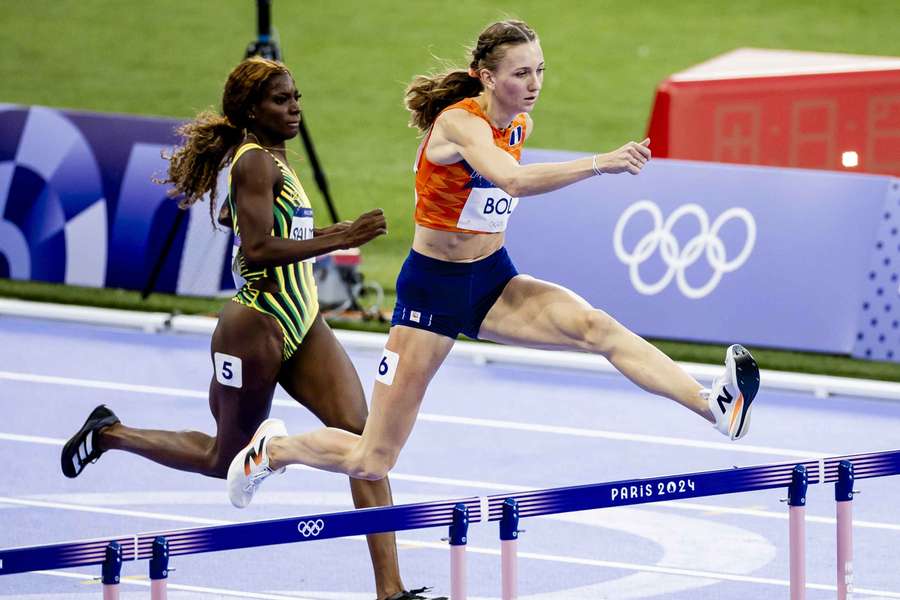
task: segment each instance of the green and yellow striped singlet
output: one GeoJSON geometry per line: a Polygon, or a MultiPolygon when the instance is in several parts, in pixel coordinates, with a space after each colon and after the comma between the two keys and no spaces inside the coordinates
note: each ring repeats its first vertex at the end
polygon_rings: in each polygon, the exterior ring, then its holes
{"type": "MultiPolygon", "coordinates": [[[[237,274],[246,281],[231,300],[240,304],[272,316],[282,329],[284,341],[283,360],[288,360],[297,349],[313,322],[319,310],[316,284],[313,274],[312,259],[283,266],[258,268],[247,263],[240,246],[240,234],[237,217],[238,207],[232,192],[228,197],[237,248],[234,267],[237,274]],[[277,282],[280,291],[271,293],[254,289],[252,283],[261,279],[270,279],[277,282]]],[[[307,239],[312,237],[312,212],[311,205],[294,171],[276,156],[255,143],[248,143],[239,147],[232,162],[232,167],[246,151],[257,149],[267,152],[275,161],[282,175],[283,187],[273,203],[274,223],[271,236],[289,239],[307,239]]],[[[231,175],[229,170],[228,185],[231,192],[231,175]]]]}

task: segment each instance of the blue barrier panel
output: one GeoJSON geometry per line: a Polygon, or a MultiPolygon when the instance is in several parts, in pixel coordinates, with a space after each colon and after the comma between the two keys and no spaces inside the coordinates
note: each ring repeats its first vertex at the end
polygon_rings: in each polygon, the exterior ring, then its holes
{"type": "MultiPolygon", "coordinates": [[[[108,543],[115,540],[122,548],[123,560],[152,559],[154,543],[159,536],[167,539],[171,556],[263,546],[452,525],[455,507],[461,504],[467,508],[471,522],[497,521],[502,519],[505,501],[510,498],[517,500],[520,518],[559,513],[785,487],[790,483],[796,462],[585,485],[488,496],[488,515],[482,515],[480,497],[349,511],[219,526],[162,531],[118,537],[0,550],[0,575],[42,570],[102,564],[108,543]]],[[[837,482],[840,462],[847,460],[853,462],[856,479],[877,477],[900,474],[900,450],[825,458],[801,463],[809,473],[811,484],[837,482]]]]}
{"type": "MultiPolygon", "coordinates": [[[[159,155],[178,141],[174,128],[181,122],[174,119],[95,113],[0,104],[0,277],[99,287],[143,289],[178,210],[176,202],[166,196],[166,188],[152,180],[165,174],[169,164],[159,155]]],[[[207,201],[192,207],[189,219],[183,220],[157,283],[157,291],[211,296],[233,287],[230,271],[231,233],[213,230],[207,201]]],[[[226,193],[223,173],[219,180],[219,201],[226,193]]]]}
{"type": "MultiPolygon", "coordinates": [[[[898,180],[883,176],[653,159],[637,177],[626,175],[596,177],[548,194],[520,199],[508,229],[507,246],[520,271],[567,286],[642,336],[726,343],[736,342],[784,348],[849,354],[856,344],[860,313],[878,233],[886,219],[898,222],[900,211],[895,195],[893,212],[884,209],[898,180]]],[[[878,275],[882,282],[896,281],[881,291],[896,299],[900,269],[900,237],[894,224],[882,233],[881,265],[888,259],[891,271],[878,275]]],[[[533,150],[523,153],[523,162],[552,162],[583,156],[571,153],[533,150]]]]}

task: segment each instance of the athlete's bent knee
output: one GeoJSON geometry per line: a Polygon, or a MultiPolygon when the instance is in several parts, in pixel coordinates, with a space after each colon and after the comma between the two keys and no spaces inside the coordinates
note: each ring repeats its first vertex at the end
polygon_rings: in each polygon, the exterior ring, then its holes
{"type": "Polygon", "coordinates": [[[357,460],[352,460],[347,471],[349,476],[356,479],[360,479],[372,481],[384,479],[396,463],[396,456],[391,456],[386,453],[380,452],[362,454],[357,460]]]}
{"type": "Polygon", "coordinates": [[[209,449],[205,454],[202,462],[201,471],[204,475],[215,478],[225,479],[231,462],[234,456],[226,456],[221,453],[221,449],[213,445],[209,449]]]}
{"type": "Polygon", "coordinates": [[[224,479],[226,478],[232,457],[227,457],[216,455],[211,455],[207,462],[205,475],[215,478],[224,479]]]}
{"type": "Polygon", "coordinates": [[[581,326],[582,338],[579,344],[581,349],[605,355],[609,354],[615,347],[615,334],[618,328],[622,327],[618,322],[602,310],[592,309],[585,311],[581,318],[582,322],[581,326]]]}

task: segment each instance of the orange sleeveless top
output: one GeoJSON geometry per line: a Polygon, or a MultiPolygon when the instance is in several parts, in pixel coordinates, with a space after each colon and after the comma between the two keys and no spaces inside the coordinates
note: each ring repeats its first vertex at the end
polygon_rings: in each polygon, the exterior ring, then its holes
{"type": "MultiPolygon", "coordinates": [[[[419,147],[415,168],[415,222],[425,227],[438,230],[468,233],[496,233],[505,231],[509,217],[518,203],[518,199],[510,196],[476,171],[464,160],[448,165],[434,164],[427,159],[425,150],[431,134],[430,130],[419,147]]],[[[473,97],[451,105],[443,110],[462,109],[485,120],[492,129],[494,144],[519,161],[526,132],[526,117],[524,113],[517,115],[507,129],[498,129],[491,124],[490,120],[473,97]]]]}

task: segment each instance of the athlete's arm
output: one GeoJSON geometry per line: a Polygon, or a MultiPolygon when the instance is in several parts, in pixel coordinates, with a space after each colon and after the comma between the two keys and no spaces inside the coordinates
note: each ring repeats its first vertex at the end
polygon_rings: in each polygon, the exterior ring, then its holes
{"type": "Polygon", "coordinates": [[[314,228],[314,236],[319,236],[346,231],[350,227],[353,222],[348,220],[346,220],[321,228],[314,228]]]}
{"type": "MultiPolygon", "coordinates": [[[[491,129],[485,121],[463,110],[451,110],[442,114],[435,123],[440,141],[446,142],[446,152],[460,157],[468,162],[475,170],[512,196],[518,197],[538,194],[562,188],[595,175],[594,168],[594,156],[564,162],[521,165],[512,157],[494,144],[491,129]]],[[[596,155],[596,164],[601,173],[613,174],[626,172],[637,174],[650,157],[649,138],[640,143],[630,142],[612,152],[596,155]]],[[[429,152],[429,161],[435,155],[429,152]]]]}
{"type": "Polygon", "coordinates": [[[345,229],[306,240],[293,240],[271,236],[274,223],[273,205],[276,188],[280,187],[281,174],[271,157],[262,151],[250,150],[241,157],[232,169],[232,182],[238,209],[238,225],[241,235],[241,249],[249,263],[260,266],[279,266],[293,263],[315,256],[326,254],[334,250],[359,246],[386,232],[386,226],[383,214],[380,209],[364,214],[345,229]]]}

